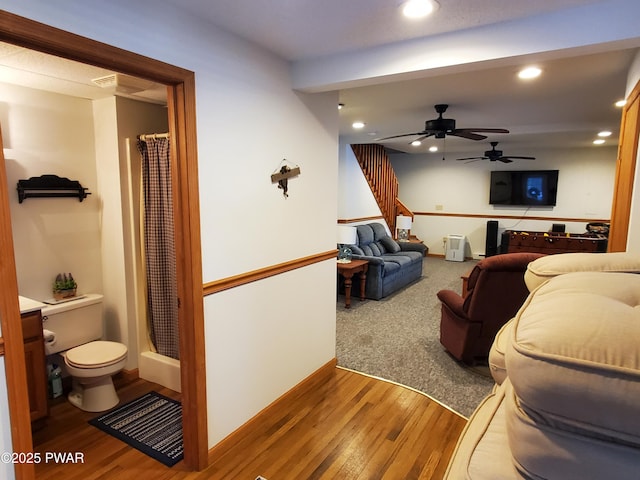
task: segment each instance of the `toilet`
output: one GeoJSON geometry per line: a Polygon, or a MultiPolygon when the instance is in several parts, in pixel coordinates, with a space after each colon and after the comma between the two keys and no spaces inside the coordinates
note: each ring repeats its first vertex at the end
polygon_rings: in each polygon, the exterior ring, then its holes
{"type": "Polygon", "coordinates": [[[127,347],[121,343],[101,340],[103,333],[102,302],[104,296],[97,294],[87,294],[64,302],[48,306],[42,309],[43,328],[45,332],[45,350],[46,356],[57,353],[63,356],[66,370],[72,378],[72,390],[68,396],[69,402],[84,411],[99,412],[107,410],[117,405],[119,400],[111,377],[124,368],[127,358],[127,347]]]}

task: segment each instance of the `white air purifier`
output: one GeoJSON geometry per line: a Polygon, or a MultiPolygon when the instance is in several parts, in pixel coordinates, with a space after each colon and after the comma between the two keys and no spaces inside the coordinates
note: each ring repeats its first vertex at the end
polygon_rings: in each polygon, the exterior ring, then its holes
{"type": "Polygon", "coordinates": [[[446,261],[455,261],[460,262],[464,261],[465,249],[466,243],[466,239],[464,235],[450,234],[447,238],[447,246],[445,256],[446,261]]]}

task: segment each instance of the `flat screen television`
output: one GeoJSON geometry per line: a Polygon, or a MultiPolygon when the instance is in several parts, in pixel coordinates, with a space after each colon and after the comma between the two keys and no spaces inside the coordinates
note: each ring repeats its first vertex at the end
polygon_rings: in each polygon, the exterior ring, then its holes
{"type": "Polygon", "coordinates": [[[534,206],[556,206],[558,175],[558,170],[531,170],[527,171],[491,171],[490,204],[495,205],[534,206]]]}

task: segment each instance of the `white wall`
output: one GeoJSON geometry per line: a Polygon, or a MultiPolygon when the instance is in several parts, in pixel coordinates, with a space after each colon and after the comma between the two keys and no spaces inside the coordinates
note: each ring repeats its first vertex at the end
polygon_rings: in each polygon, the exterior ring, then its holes
{"type": "MultiPolygon", "coordinates": [[[[192,70],[196,75],[196,95],[203,269],[205,282],[331,250],[336,248],[338,99],[335,91],[316,96],[293,92],[287,63],[256,46],[225,33],[176,8],[150,1],[131,2],[119,0],[109,2],[61,0],[55,4],[42,0],[30,2],[15,2],[4,9],[60,28],[192,70]],[[288,200],[269,179],[284,158],[301,168],[301,176],[290,180],[288,200]]],[[[333,260],[205,298],[209,441],[210,447],[334,356],[335,304],[335,268],[333,260]],[[249,399],[226,395],[227,391],[246,394],[249,399]],[[258,345],[260,350],[246,353],[246,345],[258,345]],[[276,387],[263,389],[265,382],[276,387]],[[229,351],[238,353],[230,359],[229,351]]]]}
{"type": "Polygon", "coordinates": [[[469,157],[468,152],[461,156],[449,151],[444,162],[441,154],[417,155],[391,155],[391,161],[399,181],[399,198],[413,212],[434,214],[430,215],[416,215],[411,232],[422,239],[429,248],[429,254],[444,254],[443,238],[450,234],[461,234],[466,236],[469,244],[467,254],[484,253],[485,246],[486,222],[494,216],[507,216],[516,218],[497,218],[500,232],[506,229],[548,231],[553,223],[565,223],[568,233],[585,233],[585,222],[558,221],[557,218],[586,219],[610,219],[615,171],[616,147],[594,147],[577,150],[553,150],[541,149],[518,153],[536,157],[534,161],[515,161],[509,164],[485,161],[467,163],[454,161],[459,156],[469,157]],[[490,170],[522,170],[526,169],[559,169],[557,205],[553,207],[498,207],[489,204],[490,170]],[[548,217],[549,220],[532,220],[527,217],[548,217]],[[482,218],[468,218],[463,215],[478,215],[482,218]],[[462,214],[463,216],[446,216],[446,214],[462,214]]]}
{"type": "Polygon", "coordinates": [[[93,115],[91,101],[0,83],[1,122],[8,181],[9,196],[19,291],[21,295],[40,300],[52,298],[51,286],[58,272],[72,272],[81,292],[102,292],[102,274],[100,246],[100,214],[101,200],[97,181],[93,129],[93,115]],[[16,191],[17,180],[43,175],[52,174],[78,181],[92,193],[81,202],[76,198],[28,198],[19,204],[16,191]]]}

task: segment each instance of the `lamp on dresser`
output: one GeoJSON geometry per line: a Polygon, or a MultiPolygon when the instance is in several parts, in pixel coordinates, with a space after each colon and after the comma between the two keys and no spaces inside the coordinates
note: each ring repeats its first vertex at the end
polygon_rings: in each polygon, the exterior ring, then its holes
{"type": "Polygon", "coordinates": [[[352,255],[352,251],[349,245],[353,245],[356,243],[357,235],[356,228],[351,226],[339,225],[337,235],[337,242],[339,246],[338,259],[338,263],[347,263],[351,262],[352,255]]]}
{"type": "Polygon", "coordinates": [[[398,241],[405,242],[409,240],[409,231],[412,225],[412,217],[408,216],[400,215],[396,217],[396,221],[397,237],[398,241]]]}

